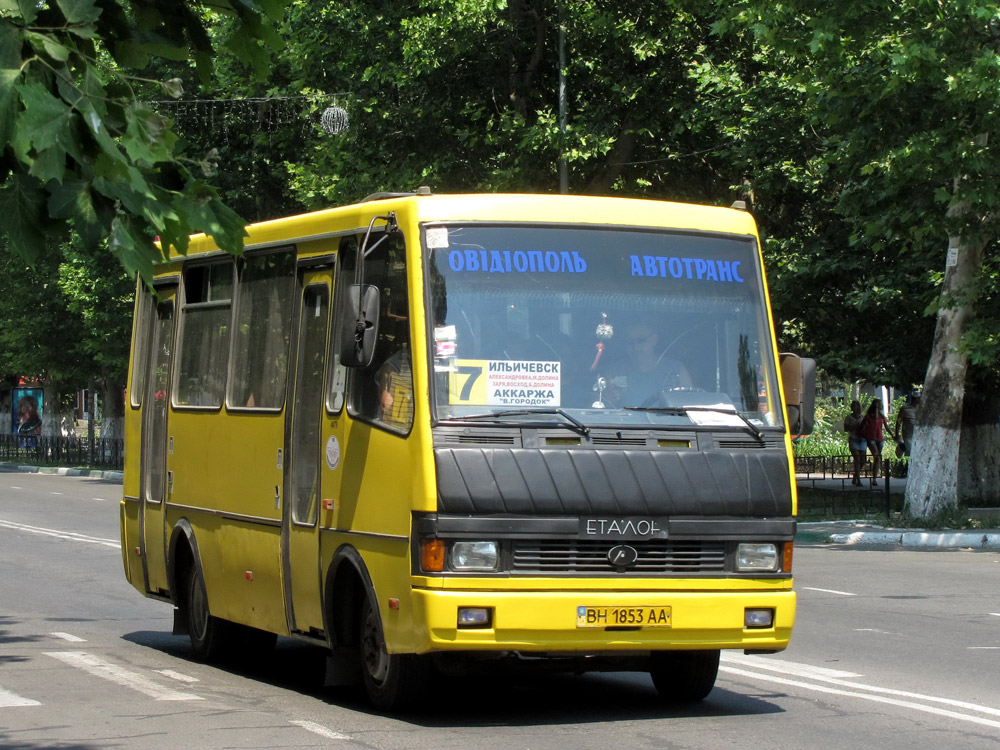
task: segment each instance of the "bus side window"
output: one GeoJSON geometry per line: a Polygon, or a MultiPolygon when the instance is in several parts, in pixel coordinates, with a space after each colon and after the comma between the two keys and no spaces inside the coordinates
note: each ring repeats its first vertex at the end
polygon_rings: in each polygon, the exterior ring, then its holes
{"type": "Polygon", "coordinates": [[[281,409],[285,395],[295,283],[295,257],[293,251],[286,250],[248,257],[239,278],[232,364],[226,405],[231,408],[281,409]]]}
{"type": "Polygon", "coordinates": [[[225,261],[220,263],[193,265],[185,268],[183,276],[184,303],[181,312],[178,377],[175,386],[175,406],[221,407],[224,396],[231,324],[231,304],[233,288],[233,261],[225,261]]]}
{"type": "Polygon", "coordinates": [[[369,367],[351,373],[350,400],[353,414],[360,418],[372,421],[395,431],[408,432],[413,422],[413,393],[405,246],[402,235],[397,233],[389,238],[365,259],[365,283],[379,287],[381,305],[378,336],[373,359],[369,367]]]}

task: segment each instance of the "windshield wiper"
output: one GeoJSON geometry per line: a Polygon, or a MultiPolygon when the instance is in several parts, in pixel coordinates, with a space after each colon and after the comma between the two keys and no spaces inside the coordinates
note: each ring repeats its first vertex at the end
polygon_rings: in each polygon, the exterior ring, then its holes
{"type": "Polygon", "coordinates": [[[512,416],[541,415],[557,415],[562,417],[571,424],[585,436],[589,436],[590,428],[561,408],[546,408],[544,409],[515,409],[467,415],[454,416],[441,422],[451,422],[467,420],[484,420],[512,416]]]}
{"type": "Polygon", "coordinates": [[[649,412],[675,414],[687,416],[689,412],[696,411],[716,413],[735,416],[743,422],[748,432],[762,444],[764,443],[764,434],[748,419],[741,413],[735,409],[731,410],[708,406],[690,405],[692,406],[664,407],[623,407],[627,410],[644,411],[649,412]]]}

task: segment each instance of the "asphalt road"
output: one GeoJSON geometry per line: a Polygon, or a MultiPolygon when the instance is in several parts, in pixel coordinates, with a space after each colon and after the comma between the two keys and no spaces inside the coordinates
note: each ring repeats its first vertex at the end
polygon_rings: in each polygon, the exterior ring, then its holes
{"type": "Polygon", "coordinates": [[[533,677],[505,682],[482,678],[448,681],[439,687],[434,706],[418,715],[388,717],[372,712],[360,696],[322,688],[322,653],[287,640],[254,665],[207,665],[191,660],[187,638],[170,636],[172,617],[169,605],[143,598],[123,580],[118,535],[119,484],[88,478],[0,472],[0,747],[6,750],[120,748],[434,748],[748,748],[996,748],[1000,743],[1000,555],[995,551],[891,551],[799,546],[795,562],[800,611],[792,645],[784,654],[762,657],[725,653],[716,688],[704,702],[692,707],[663,707],[646,675],[620,674],[533,677]]]}

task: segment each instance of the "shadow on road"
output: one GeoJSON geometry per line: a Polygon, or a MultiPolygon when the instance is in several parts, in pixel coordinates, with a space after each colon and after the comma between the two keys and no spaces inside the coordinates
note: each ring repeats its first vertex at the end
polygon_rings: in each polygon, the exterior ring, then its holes
{"type": "MultiPolygon", "coordinates": [[[[428,702],[417,711],[394,715],[399,720],[426,727],[532,726],[672,718],[764,715],[783,712],[777,704],[756,696],[747,696],[717,686],[703,702],[692,704],[664,704],[646,673],[594,673],[574,675],[526,672],[515,677],[503,676],[436,677],[430,689],[428,702]]],[[[328,688],[323,685],[326,650],[281,638],[273,652],[260,653],[253,657],[213,664],[215,668],[277,688],[293,691],[336,706],[366,713],[376,713],[368,702],[361,685],[350,688],[328,688]]],[[[124,640],[195,663],[187,636],[173,636],[165,632],[141,631],[123,635],[124,640]]]]}

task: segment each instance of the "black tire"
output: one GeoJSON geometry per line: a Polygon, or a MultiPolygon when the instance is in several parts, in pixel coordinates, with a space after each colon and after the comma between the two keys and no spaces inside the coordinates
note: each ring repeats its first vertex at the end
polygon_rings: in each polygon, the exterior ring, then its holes
{"type": "Polygon", "coordinates": [[[388,654],[379,618],[370,600],[366,597],[360,611],[359,626],[359,647],[362,677],[370,701],[376,708],[386,711],[396,711],[416,706],[425,695],[431,666],[426,658],[415,655],[388,654]]]}
{"type": "Polygon", "coordinates": [[[650,673],[653,682],[660,696],[667,701],[679,703],[700,701],[710,693],[714,686],[718,673],[720,650],[710,651],[676,651],[654,652],[651,656],[650,673]]]}
{"type": "Polygon", "coordinates": [[[215,617],[209,613],[207,594],[202,574],[197,564],[192,564],[188,569],[185,591],[186,595],[185,606],[190,640],[196,658],[206,661],[215,661],[226,655],[232,643],[230,623],[215,617]]]}

